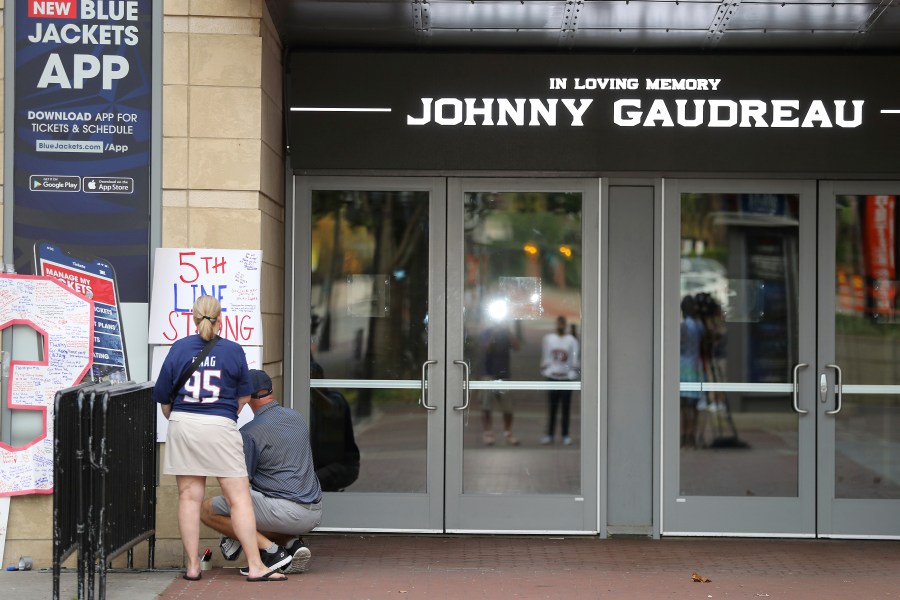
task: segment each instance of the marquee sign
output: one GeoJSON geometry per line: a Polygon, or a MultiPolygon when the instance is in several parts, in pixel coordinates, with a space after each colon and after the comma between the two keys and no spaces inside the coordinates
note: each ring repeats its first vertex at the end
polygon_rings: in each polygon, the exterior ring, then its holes
{"type": "Polygon", "coordinates": [[[746,172],[897,174],[897,162],[891,158],[900,130],[900,89],[896,57],[636,55],[321,53],[296,52],[291,56],[290,146],[293,167],[301,171],[320,169],[746,172]]]}

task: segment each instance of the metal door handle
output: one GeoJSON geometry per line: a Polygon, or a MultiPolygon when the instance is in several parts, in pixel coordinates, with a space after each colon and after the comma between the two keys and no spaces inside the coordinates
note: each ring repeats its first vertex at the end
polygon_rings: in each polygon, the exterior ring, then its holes
{"type": "Polygon", "coordinates": [[[463,360],[454,360],[453,364],[459,365],[463,367],[464,379],[464,402],[462,405],[453,407],[454,410],[459,411],[465,410],[469,404],[469,365],[463,360]]]}
{"type": "Polygon", "coordinates": [[[809,367],[808,363],[797,363],[793,370],[793,409],[800,415],[806,414],[810,411],[801,409],[798,402],[798,371],[802,368],[809,367]]]}
{"type": "Polygon", "coordinates": [[[826,368],[834,369],[836,373],[836,405],[834,410],[825,411],[825,414],[830,415],[836,415],[841,411],[842,405],[842,370],[837,364],[826,364],[826,368]]]}
{"type": "Polygon", "coordinates": [[[437,410],[436,406],[429,405],[427,401],[426,378],[428,365],[437,364],[438,360],[427,360],[422,364],[421,385],[421,392],[419,402],[422,406],[428,410],[437,410]]]}

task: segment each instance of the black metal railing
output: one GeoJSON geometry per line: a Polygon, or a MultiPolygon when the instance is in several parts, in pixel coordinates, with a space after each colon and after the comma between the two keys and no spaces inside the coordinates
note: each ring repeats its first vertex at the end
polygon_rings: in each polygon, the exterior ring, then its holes
{"type": "Polygon", "coordinates": [[[106,576],[110,561],[128,550],[128,567],[132,566],[132,550],[139,542],[148,541],[148,569],[154,566],[157,471],[156,434],[156,405],[151,399],[152,384],[103,384],[81,384],[58,392],[55,399],[54,428],[53,563],[53,599],[59,599],[61,563],[77,551],[78,599],[93,599],[96,586],[99,600],[105,600],[106,576]],[[100,578],[95,583],[95,572],[100,578]]]}

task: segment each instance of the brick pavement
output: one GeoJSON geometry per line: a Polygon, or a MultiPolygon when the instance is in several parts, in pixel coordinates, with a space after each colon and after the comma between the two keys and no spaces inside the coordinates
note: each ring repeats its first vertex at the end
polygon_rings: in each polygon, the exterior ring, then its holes
{"type": "Polygon", "coordinates": [[[205,573],[202,582],[187,582],[177,578],[160,597],[164,599],[203,600],[223,597],[272,600],[300,598],[311,600],[457,598],[468,600],[512,598],[539,599],[625,598],[638,600],[656,598],[689,599],[744,598],[839,600],[900,599],[900,541],[788,540],[750,539],[621,539],[472,536],[316,535],[308,539],[314,558],[308,573],[291,576],[287,583],[246,583],[233,568],[216,568],[205,573]],[[691,579],[694,572],[711,581],[698,584],[691,579]]]}

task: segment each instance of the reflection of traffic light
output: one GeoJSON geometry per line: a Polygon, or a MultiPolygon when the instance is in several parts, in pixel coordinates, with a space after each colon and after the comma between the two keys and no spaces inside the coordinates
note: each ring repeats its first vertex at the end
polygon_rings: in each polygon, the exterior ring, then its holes
{"type": "Polygon", "coordinates": [[[538,245],[530,240],[523,245],[523,250],[525,253],[525,275],[529,277],[540,277],[541,273],[541,267],[539,263],[539,257],[540,251],[538,245]]]}
{"type": "Polygon", "coordinates": [[[568,260],[570,260],[572,256],[572,250],[570,246],[565,245],[561,245],[559,248],[559,252],[568,260]]]}

